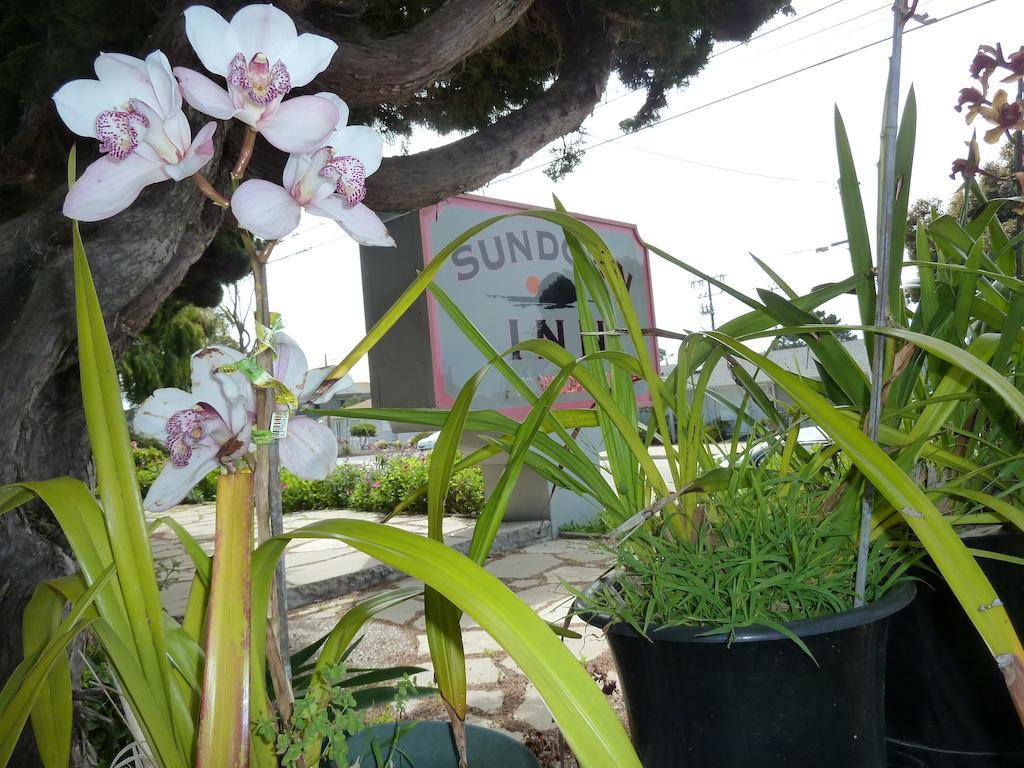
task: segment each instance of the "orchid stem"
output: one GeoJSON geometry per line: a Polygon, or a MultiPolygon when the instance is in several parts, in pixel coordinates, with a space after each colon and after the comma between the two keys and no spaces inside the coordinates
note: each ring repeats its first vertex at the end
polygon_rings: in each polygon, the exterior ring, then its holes
{"type": "Polygon", "coordinates": [[[252,157],[256,138],[256,131],[251,128],[246,128],[245,137],[236,163],[231,172],[232,179],[239,180],[245,175],[245,172],[252,157]]]}
{"type": "Polygon", "coordinates": [[[209,199],[216,205],[222,208],[229,208],[230,204],[229,200],[219,193],[205,177],[201,173],[197,172],[191,177],[196,187],[209,199]]]}

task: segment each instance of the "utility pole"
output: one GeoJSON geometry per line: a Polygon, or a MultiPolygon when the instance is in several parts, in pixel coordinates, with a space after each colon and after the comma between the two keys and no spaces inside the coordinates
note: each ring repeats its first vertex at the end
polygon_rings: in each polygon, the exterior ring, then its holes
{"type": "MultiPolygon", "coordinates": [[[[702,300],[700,306],[699,311],[701,315],[706,315],[710,317],[711,330],[716,330],[715,315],[715,310],[713,301],[713,297],[722,293],[721,289],[716,289],[712,283],[703,279],[697,279],[690,282],[691,288],[698,290],[698,298],[702,300]]],[[[724,274],[714,275],[713,278],[721,281],[725,278],[724,274]]]]}

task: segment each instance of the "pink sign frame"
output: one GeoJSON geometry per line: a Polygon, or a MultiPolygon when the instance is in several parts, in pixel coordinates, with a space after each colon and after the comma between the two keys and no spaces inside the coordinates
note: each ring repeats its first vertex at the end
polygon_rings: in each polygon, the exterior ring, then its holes
{"type": "MultiPolygon", "coordinates": [[[[423,265],[428,266],[437,251],[448,243],[433,244],[431,236],[430,223],[437,218],[439,208],[451,205],[482,212],[490,216],[533,210],[554,210],[540,206],[532,206],[469,194],[463,194],[448,199],[438,204],[419,210],[423,265]]],[[[569,213],[574,217],[587,224],[597,231],[612,230],[626,233],[634,239],[643,255],[642,277],[647,296],[649,311],[639,319],[649,328],[656,328],[649,252],[640,236],[636,225],[581,214],[569,213]]],[[[435,406],[439,408],[449,408],[454,404],[455,395],[446,390],[442,364],[443,352],[438,317],[440,309],[435,298],[427,292],[428,317],[435,406]]],[[[510,418],[521,420],[530,412],[530,406],[517,406],[498,410],[510,418]]],[[[648,345],[656,371],[660,372],[660,363],[657,351],[657,339],[651,335],[648,339],[648,345]]],[[[567,402],[558,401],[553,407],[557,409],[580,407],[580,399],[567,402]]],[[[638,406],[643,407],[650,405],[650,396],[647,391],[637,396],[638,406]]]]}

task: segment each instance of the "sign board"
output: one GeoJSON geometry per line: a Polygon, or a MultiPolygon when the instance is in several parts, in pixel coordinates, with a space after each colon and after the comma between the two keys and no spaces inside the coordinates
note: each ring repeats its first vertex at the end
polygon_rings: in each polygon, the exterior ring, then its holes
{"type": "MultiPolygon", "coordinates": [[[[487,227],[452,253],[434,281],[500,353],[528,338],[545,338],[560,344],[577,357],[583,354],[571,257],[561,227],[542,219],[517,215],[487,227]]],[[[432,296],[409,312],[370,354],[373,404],[382,407],[422,406],[449,408],[463,384],[487,362],[432,296]]],[[[496,215],[520,212],[530,207],[465,194],[388,222],[399,249],[362,248],[364,291],[368,327],[378,319],[415,275],[452,241],[473,226],[496,215]]],[[[618,263],[643,327],[655,327],[648,255],[633,225],[576,215],[600,234],[618,263]]],[[[485,376],[474,399],[474,408],[497,410],[519,419],[529,410],[526,400],[495,370],[485,376]]],[[[544,391],[558,369],[535,354],[522,352],[506,359],[536,393],[544,391]]],[[[555,407],[589,406],[593,400],[571,379],[555,407]]],[[[637,384],[638,399],[643,406],[649,400],[641,384],[637,384]]],[[[648,340],[653,360],[658,361],[655,338],[648,340]]]]}

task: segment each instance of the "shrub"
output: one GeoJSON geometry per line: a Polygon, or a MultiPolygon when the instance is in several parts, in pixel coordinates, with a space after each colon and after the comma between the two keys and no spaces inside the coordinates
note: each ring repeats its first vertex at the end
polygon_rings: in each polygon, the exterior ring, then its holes
{"type": "MultiPolygon", "coordinates": [[[[405,497],[427,482],[429,456],[419,452],[407,453],[381,454],[371,464],[341,464],[325,481],[304,481],[282,470],[282,505],[285,512],[338,508],[384,513],[394,510],[405,497]]],[[[484,499],[482,470],[475,467],[459,473],[452,478],[446,504],[447,514],[471,516],[479,514],[484,499]]],[[[404,510],[412,514],[425,514],[427,510],[427,496],[421,495],[404,510]]]]}
{"type": "Polygon", "coordinates": [[[376,436],[377,432],[376,426],[370,423],[364,423],[366,422],[352,425],[349,430],[350,435],[354,437],[366,438],[376,436]]]}
{"type": "MultiPolygon", "coordinates": [[[[306,481],[285,470],[281,470],[282,509],[285,513],[324,509],[348,509],[383,513],[393,511],[405,497],[427,482],[430,455],[417,451],[383,453],[367,464],[345,463],[339,466],[324,481],[306,481]]],[[[451,481],[446,502],[446,514],[476,516],[481,511],[484,499],[482,470],[475,466],[454,475],[451,481]]],[[[166,451],[157,447],[135,447],[134,452],[137,476],[143,495],[147,492],[168,459],[166,451]]],[[[207,475],[186,498],[187,504],[215,501],[218,470],[207,475]]],[[[427,502],[425,493],[409,505],[405,511],[411,514],[426,514],[427,502]]]]}

